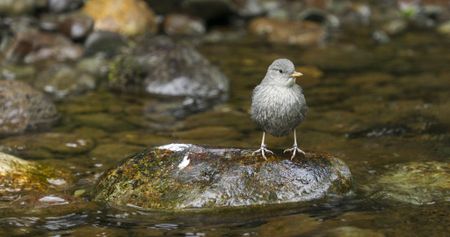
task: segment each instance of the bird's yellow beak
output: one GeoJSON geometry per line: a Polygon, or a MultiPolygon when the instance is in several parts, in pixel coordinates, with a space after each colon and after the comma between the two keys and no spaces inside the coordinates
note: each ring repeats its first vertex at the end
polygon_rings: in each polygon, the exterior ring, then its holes
{"type": "Polygon", "coordinates": [[[298,78],[304,75],[300,72],[296,72],[295,70],[295,72],[290,75],[290,76],[294,78],[298,78]]]}

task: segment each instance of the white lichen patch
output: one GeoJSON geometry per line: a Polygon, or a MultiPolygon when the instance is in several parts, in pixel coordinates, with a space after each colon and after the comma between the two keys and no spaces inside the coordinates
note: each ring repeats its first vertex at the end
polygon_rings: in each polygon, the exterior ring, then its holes
{"type": "Polygon", "coordinates": [[[186,154],[183,158],[182,162],[178,165],[179,170],[181,170],[187,167],[189,164],[190,163],[189,154],[186,154]]]}
{"type": "Polygon", "coordinates": [[[177,152],[183,151],[184,150],[188,148],[190,146],[187,144],[180,144],[172,143],[174,144],[169,144],[157,147],[159,148],[157,149],[163,149],[172,151],[177,152]]]}

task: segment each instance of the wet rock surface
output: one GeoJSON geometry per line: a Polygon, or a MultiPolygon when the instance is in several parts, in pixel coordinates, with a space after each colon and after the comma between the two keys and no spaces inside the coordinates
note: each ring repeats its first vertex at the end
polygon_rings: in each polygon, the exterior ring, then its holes
{"type": "Polygon", "coordinates": [[[371,184],[364,187],[364,188],[372,198],[381,200],[383,199],[418,205],[431,204],[438,202],[444,202],[449,201],[450,189],[450,164],[443,162],[430,161],[428,162],[412,162],[401,164],[390,165],[386,167],[386,171],[378,176],[371,184]]]}
{"type": "Polygon", "coordinates": [[[112,66],[110,73],[110,86],[115,89],[126,92],[146,92],[151,94],[173,96],[185,96],[197,98],[201,98],[222,99],[227,97],[228,89],[228,80],[222,72],[205,58],[195,49],[191,45],[183,43],[177,43],[166,37],[162,36],[148,39],[133,50],[131,54],[118,58],[112,66]]]}
{"type": "Polygon", "coordinates": [[[15,81],[10,81],[0,80],[0,102],[1,106],[0,117],[0,136],[4,136],[22,133],[29,130],[37,130],[51,127],[58,120],[59,115],[54,104],[40,92],[39,92],[23,82],[15,81]]]}
{"type": "Polygon", "coordinates": [[[21,159],[11,155],[0,152],[0,178],[1,182],[0,189],[0,193],[3,201],[7,200],[9,195],[19,192],[28,191],[45,191],[54,186],[66,186],[70,180],[67,173],[49,166],[42,165],[21,159]]]}
{"type": "Polygon", "coordinates": [[[351,175],[347,166],[341,161],[327,154],[308,152],[305,157],[298,157],[292,161],[283,157],[271,157],[266,161],[257,156],[252,156],[250,150],[234,149],[208,148],[187,144],[170,144],[151,149],[134,155],[124,161],[117,167],[108,171],[100,179],[95,192],[95,200],[102,201],[114,206],[136,206],[148,209],[176,209],[226,207],[268,204],[309,201],[323,198],[329,195],[344,195],[351,189],[351,175]]]}

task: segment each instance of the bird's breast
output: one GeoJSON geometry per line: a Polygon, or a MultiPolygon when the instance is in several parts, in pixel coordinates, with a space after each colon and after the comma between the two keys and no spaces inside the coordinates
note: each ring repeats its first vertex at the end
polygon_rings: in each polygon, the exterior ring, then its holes
{"type": "Polygon", "coordinates": [[[266,131],[267,131],[273,134],[277,134],[281,135],[295,128],[304,118],[306,114],[306,102],[304,96],[300,87],[295,85],[292,87],[264,86],[261,85],[255,88],[252,100],[252,117],[255,122],[266,131]]]}
{"type": "Polygon", "coordinates": [[[285,108],[296,107],[300,107],[307,104],[303,94],[301,88],[297,86],[290,87],[268,86],[260,86],[255,89],[252,102],[257,106],[267,107],[268,108],[273,107],[281,109],[285,108]]]}

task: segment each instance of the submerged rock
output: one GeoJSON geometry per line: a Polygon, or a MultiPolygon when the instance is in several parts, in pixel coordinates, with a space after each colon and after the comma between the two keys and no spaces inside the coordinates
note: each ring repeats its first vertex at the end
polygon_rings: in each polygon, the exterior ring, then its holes
{"type": "Polygon", "coordinates": [[[448,22],[445,22],[439,26],[437,30],[438,30],[439,33],[449,36],[450,34],[450,21],[446,21],[448,22]]]}
{"type": "Polygon", "coordinates": [[[321,153],[308,152],[305,157],[298,157],[292,161],[283,157],[270,156],[268,162],[260,157],[251,155],[252,151],[246,149],[206,148],[189,144],[169,144],[141,152],[125,160],[117,167],[106,172],[100,179],[96,189],[95,200],[102,201],[115,206],[136,206],[149,209],[174,209],[197,208],[229,207],[307,201],[323,198],[329,195],[344,195],[351,189],[351,174],[347,166],[337,158],[321,153]]]}
{"type": "Polygon", "coordinates": [[[69,96],[79,95],[91,90],[95,89],[96,85],[96,81],[91,75],[82,72],[68,65],[62,64],[54,64],[49,68],[39,74],[39,75],[33,83],[35,87],[41,89],[56,99],[63,99],[69,96]]]}
{"type": "Polygon", "coordinates": [[[147,39],[130,54],[119,58],[113,63],[110,73],[110,86],[117,90],[127,92],[146,92],[152,94],[174,96],[186,96],[200,98],[211,98],[222,99],[227,96],[228,88],[228,80],[222,72],[212,64],[196,50],[188,44],[180,43],[176,43],[166,37],[154,37],[156,38],[147,39]]]}
{"type": "Polygon", "coordinates": [[[66,185],[69,180],[67,173],[57,169],[21,159],[11,155],[0,152],[0,178],[1,182],[0,189],[0,195],[2,195],[2,199],[7,198],[9,194],[24,191],[43,191],[54,186],[59,186],[66,185]]]}
{"type": "Polygon", "coordinates": [[[356,227],[350,226],[342,226],[340,227],[334,228],[325,232],[325,233],[316,235],[319,237],[357,237],[361,236],[368,237],[382,237],[386,236],[382,233],[371,229],[364,229],[356,227]]]}
{"type": "Polygon", "coordinates": [[[374,199],[384,199],[407,203],[418,205],[429,204],[442,201],[449,201],[450,189],[450,164],[444,162],[430,161],[428,162],[411,162],[403,164],[396,164],[387,167],[387,171],[378,176],[375,180],[372,180],[370,185],[363,186],[363,189],[369,193],[374,199]]]}
{"type": "Polygon", "coordinates": [[[243,17],[251,17],[262,14],[266,11],[261,1],[257,0],[184,0],[177,2],[182,2],[181,6],[183,10],[188,12],[193,15],[198,16],[207,20],[225,20],[234,15],[237,15],[243,17]]]}
{"type": "Polygon", "coordinates": [[[376,125],[372,127],[365,129],[348,133],[345,137],[352,138],[357,138],[366,137],[371,138],[375,137],[392,136],[402,136],[407,133],[411,131],[411,129],[403,124],[386,124],[384,125],[376,125]]]}
{"type": "Polygon", "coordinates": [[[307,234],[320,227],[321,223],[319,220],[306,214],[298,214],[294,215],[282,216],[277,216],[268,220],[268,221],[259,228],[258,235],[263,237],[282,236],[292,237],[295,236],[312,236],[307,234]],[[301,225],[301,228],[298,226],[301,225]]]}
{"type": "Polygon", "coordinates": [[[17,81],[10,81],[0,80],[0,104],[2,105],[0,108],[0,136],[18,134],[28,130],[36,130],[48,128],[58,120],[59,115],[54,104],[45,96],[25,83],[17,81]]]}
{"type": "Polygon", "coordinates": [[[94,29],[120,33],[127,36],[131,36],[148,32],[155,32],[157,29],[156,18],[152,10],[148,7],[144,1],[140,0],[91,0],[86,2],[83,11],[94,19],[94,29]]]}
{"type": "Polygon", "coordinates": [[[87,153],[95,147],[95,140],[88,137],[88,135],[81,135],[69,133],[40,133],[38,134],[16,136],[8,138],[2,140],[0,147],[0,151],[19,156],[24,158],[43,159],[55,158],[62,156],[72,156],[87,153]]]}

